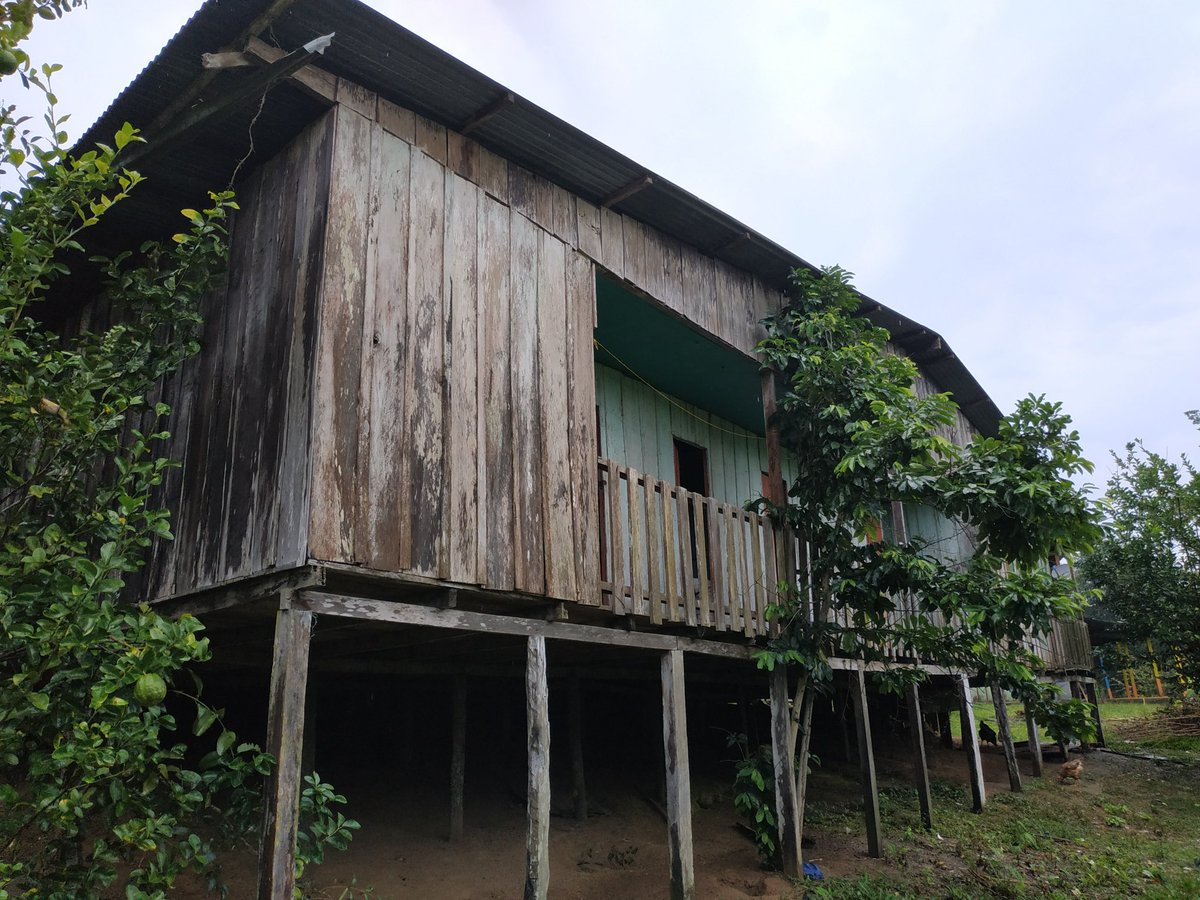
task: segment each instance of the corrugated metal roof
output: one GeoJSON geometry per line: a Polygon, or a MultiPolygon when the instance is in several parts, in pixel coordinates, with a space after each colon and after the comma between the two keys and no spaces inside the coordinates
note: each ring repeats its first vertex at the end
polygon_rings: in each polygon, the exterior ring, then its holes
{"type": "MultiPolygon", "coordinates": [[[[318,65],[452,128],[458,128],[508,89],[357,0],[298,0],[284,7],[260,37],[289,51],[331,30],[338,35],[318,65]]],[[[499,154],[595,203],[647,173],[645,168],[520,96],[472,132],[472,137],[499,154]]],[[[201,77],[200,54],[226,49],[277,0],[208,0],[81,139],[83,145],[107,139],[127,120],[144,127],[201,77]]],[[[212,126],[185,147],[152,159],[141,167],[150,180],[105,226],[112,236],[162,234],[178,228],[177,209],[203,199],[205,190],[224,184],[248,148],[247,134],[256,110],[251,107],[212,126]]],[[[653,185],[614,205],[617,210],[781,287],[791,269],[811,264],[671,182],[653,174],[653,185]]],[[[1000,416],[997,406],[937,334],[867,297],[863,307],[875,322],[885,327],[943,389],[951,392],[972,423],[983,433],[993,433],[1000,416]]],[[[243,170],[274,155],[323,109],[320,103],[287,84],[272,90],[254,125],[254,149],[243,170]]],[[[234,70],[217,74],[198,102],[217,97],[240,73],[234,70]]]]}

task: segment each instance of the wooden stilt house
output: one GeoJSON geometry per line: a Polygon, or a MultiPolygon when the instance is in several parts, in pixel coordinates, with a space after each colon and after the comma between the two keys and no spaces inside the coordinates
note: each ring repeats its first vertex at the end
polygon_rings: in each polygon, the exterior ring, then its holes
{"type": "MultiPolygon", "coordinates": [[[[568,646],[571,673],[637,656],[662,699],[672,896],[690,897],[693,886],[685,692],[693,669],[718,659],[768,690],[750,657],[787,550],[770,523],[741,506],[787,476],[786,461],[768,451],[763,389],[753,352],[761,318],[779,306],[788,272],[803,260],[458,61],[355,0],[209,0],[84,138],[105,140],[127,119],[147,131],[150,152],[137,165],[150,179],[106,223],[111,241],[175,230],[178,211],[237,174],[239,201],[226,288],[207,303],[202,350],[163,391],[174,410],[169,454],[183,462],[163,486],[177,540],[156,546],[141,589],[167,609],[207,614],[218,661],[271,667],[269,744],[279,761],[271,791],[261,897],[289,897],[306,691],[327,672],[433,674],[448,681],[482,670],[476,656],[447,661],[422,654],[424,636],[448,631],[503,650],[498,656],[527,682],[528,810],[527,896],[544,897],[548,880],[547,680],[556,676],[552,646],[568,646]],[[312,634],[314,615],[362,627],[324,642],[312,634]],[[337,35],[324,55],[291,52],[330,31],[337,35]],[[224,637],[253,633],[264,642],[222,650],[224,637]]],[[[866,310],[920,366],[929,389],[951,390],[961,409],[956,439],[995,429],[998,409],[939,335],[878,303],[866,310]]],[[[1044,653],[1050,669],[1086,681],[1091,662],[1082,625],[1063,623],[1044,653]]],[[[842,660],[859,714],[860,744],[871,747],[861,664],[842,660]]],[[[451,832],[462,832],[462,759],[456,755],[451,832]]],[[[898,526],[933,534],[941,524],[899,509],[898,526]]],[[[868,799],[874,778],[863,752],[868,799]]],[[[959,687],[965,675],[936,670],[959,687]]]]}

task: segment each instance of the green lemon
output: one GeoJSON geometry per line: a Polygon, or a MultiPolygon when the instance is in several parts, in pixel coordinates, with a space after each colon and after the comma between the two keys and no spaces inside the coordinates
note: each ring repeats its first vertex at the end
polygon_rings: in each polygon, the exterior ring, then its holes
{"type": "Polygon", "coordinates": [[[148,673],[140,676],[135,686],[134,695],[137,702],[143,706],[151,706],[159,704],[164,700],[167,690],[165,682],[161,676],[153,673],[148,673]]]}
{"type": "Polygon", "coordinates": [[[0,74],[5,75],[14,73],[18,67],[18,60],[14,53],[6,49],[0,49],[0,74]]]}

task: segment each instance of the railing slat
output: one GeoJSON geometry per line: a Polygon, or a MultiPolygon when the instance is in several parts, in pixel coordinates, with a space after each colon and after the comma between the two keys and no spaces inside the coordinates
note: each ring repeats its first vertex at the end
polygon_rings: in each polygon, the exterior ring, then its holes
{"type": "Polygon", "coordinates": [[[692,535],[689,516],[689,492],[681,487],[677,489],[678,537],[682,579],[683,618],[686,624],[694,626],[696,623],[695,580],[694,576],[695,568],[692,550],[692,535]]]}
{"type": "Polygon", "coordinates": [[[642,522],[643,512],[638,482],[639,476],[637,470],[631,467],[628,471],[627,493],[628,499],[630,527],[630,610],[635,614],[643,613],[642,586],[643,529],[642,522]]]}
{"type": "MultiPolygon", "coordinates": [[[[766,558],[766,581],[767,604],[772,605],[778,605],[778,585],[781,579],[781,574],[778,560],[779,556],[777,544],[780,534],[774,527],[770,519],[764,517],[764,539],[766,558]]],[[[765,617],[765,609],[764,616],[763,633],[767,633],[769,624],[765,617]]]]}
{"type": "Polygon", "coordinates": [[[648,547],[648,593],[650,621],[658,625],[662,620],[662,592],[659,587],[660,579],[662,575],[662,546],[658,530],[652,524],[662,520],[658,515],[655,486],[648,474],[644,479],[644,490],[648,547]]]}
{"type": "Polygon", "coordinates": [[[609,506],[611,540],[610,545],[610,567],[614,586],[613,601],[613,612],[618,615],[628,612],[624,598],[627,581],[625,577],[625,550],[624,543],[625,531],[621,507],[620,467],[614,465],[609,468],[609,481],[607,495],[609,506]]]}
{"type": "Polygon", "coordinates": [[[711,610],[709,573],[710,559],[707,547],[706,522],[706,499],[698,495],[694,495],[693,510],[695,525],[697,565],[699,588],[699,623],[704,626],[711,626],[712,622],[711,610]]]}
{"type": "Polygon", "coordinates": [[[762,536],[760,528],[761,520],[757,514],[751,513],[748,518],[753,556],[755,611],[755,624],[757,633],[764,633],[765,618],[764,614],[765,592],[763,562],[763,552],[761,542],[762,536]]]}
{"type": "Polygon", "coordinates": [[[711,497],[706,500],[707,511],[706,524],[709,539],[706,544],[711,549],[712,571],[712,600],[711,624],[719,631],[726,631],[725,611],[726,607],[725,559],[721,537],[721,515],[716,499],[711,497]]]}
{"type": "Polygon", "coordinates": [[[666,593],[668,621],[674,622],[679,621],[679,605],[677,571],[677,553],[675,536],[674,517],[675,506],[670,485],[665,482],[660,482],[662,497],[664,540],[664,555],[666,574],[666,593]]]}

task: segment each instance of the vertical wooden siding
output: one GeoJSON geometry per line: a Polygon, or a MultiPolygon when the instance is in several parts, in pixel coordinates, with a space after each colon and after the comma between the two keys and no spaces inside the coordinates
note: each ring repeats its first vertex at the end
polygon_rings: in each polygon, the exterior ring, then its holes
{"type": "Polygon", "coordinates": [[[182,462],[182,468],[170,471],[161,488],[162,502],[173,510],[176,541],[155,544],[146,573],[146,596],[153,599],[304,561],[307,556],[309,419],[317,308],[328,197],[333,118],[328,115],[307,128],[283,153],[261,167],[239,189],[240,212],[233,219],[227,287],[205,300],[201,352],[163,386],[162,397],[173,407],[166,455],[182,462]]]}
{"type": "Polygon", "coordinates": [[[598,604],[598,552],[595,398],[591,337],[595,324],[594,264],[563,240],[442,162],[452,156],[497,188],[496,164],[479,167],[434,123],[392,109],[387,128],[343,106],[336,113],[325,279],[321,308],[322,335],[316,386],[310,551],[311,557],[598,604]]]}

